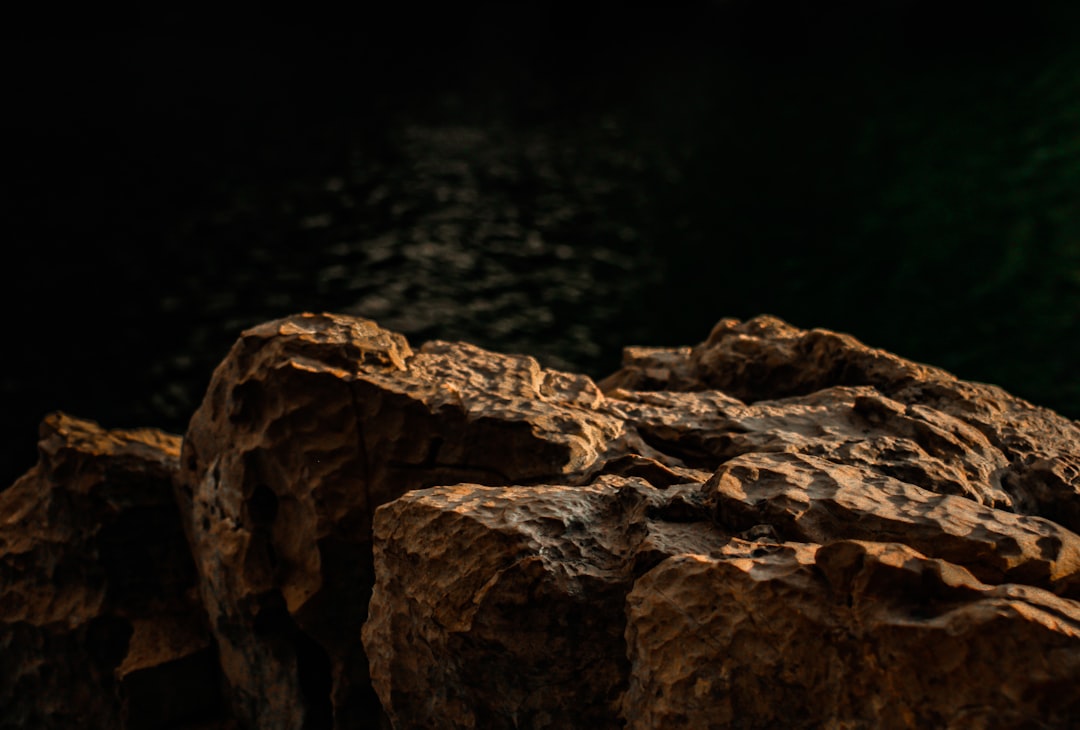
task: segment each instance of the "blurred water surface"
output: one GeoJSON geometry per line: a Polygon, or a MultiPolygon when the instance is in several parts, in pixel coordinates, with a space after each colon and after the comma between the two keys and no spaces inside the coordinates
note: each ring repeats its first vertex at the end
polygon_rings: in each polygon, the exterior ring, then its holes
{"type": "Polygon", "coordinates": [[[1080,326],[1080,54],[1069,29],[1076,12],[1032,6],[1023,17],[999,16],[983,25],[941,20],[934,35],[894,8],[854,20],[822,15],[785,23],[706,2],[681,15],[636,16],[620,27],[599,16],[573,24],[549,13],[526,18],[533,33],[507,34],[486,14],[420,35],[310,37],[301,33],[210,43],[148,37],[74,47],[56,42],[18,46],[8,60],[34,71],[13,80],[7,205],[13,230],[5,280],[9,328],[1,387],[5,404],[3,475],[12,478],[32,463],[35,423],[56,408],[116,426],[155,425],[181,433],[214,368],[243,328],[290,312],[330,310],[367,316],[419,343],[431,338],[468,340],[492,349],[536,355],[544,364],[601,376],[615,367],[625,344],[694,344],[718,318],[771,312],[797,324],[849,331],[870,343],[1003,386],[1075,417],[1080,413],[1080,382],[1075,376],[1080,326]]]}

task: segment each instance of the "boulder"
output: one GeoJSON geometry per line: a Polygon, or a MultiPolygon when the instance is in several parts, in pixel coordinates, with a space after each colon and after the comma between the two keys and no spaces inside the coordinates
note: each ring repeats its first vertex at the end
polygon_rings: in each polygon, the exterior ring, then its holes
{"type": "Polygon", "coordinates": [[[631,667],[624,640],[626,597],[638,577],[664,558],[707,550],[720,543],[703,507],[696,510],[700,521],[689,522],[680,487],[662,491],[639,479],[603,477],[593,486],[490,487],[467,485],[413,491],[376,511],[375,593],[363,634],[378,695],[384,699],[395,728],[622,728],[619,706],[631,667]]]}
{"type": "Polygon", "coordinates": [[[410,728],[1063,727],[1080,722],[1080,425],[989,385],[970,383],[826,330],[800,330],[772,317],[723,321],[695,348],[628,348],[622,369],[601,382],[542,367],[531,357],[490,352],[464,343],[430,342],[418,348],[367,319],[303,313],[245,331],[217,369],[182,441],[156,431],[111,431],[57,413],[43,424],[40,463],[0,498],[0,727],[227,728],[302,730],[410,728]]]}
{"type": "Polygon", "coordinates": [[[198,596],[195,569],[183,533],[172,487],[180,450],[180,438],[153,429],[107,430],[91,422],[54,412],[41,425],[38,464],[0,495],[0,728],[56,728],[89,727],[138,729],[175,728],[228,728],[223,710],[216,653],[198,596]]]}
{"type": "Polygon", "coordinates": [[[206,603],[237,713],[252,726],[267,730],[315,727],[379,727],[380,705],[373,691],[360,635],[374,579],[372,564],[372,519],[375,508],[415,489],[462,482],[502,485],[531,485],[549,482],[584,483],[612,461],[623,472],[652,467],[674,475],[662,465],[623,459],[631,452],[623,420],[598,408],[604,398],[590,378],[544,369],[531,357],[493,353],[464,343],[430,342],[414,352],[403,337],[366,320],[333,315],[300,315],[247,330],[214,373],[206,398],[193,417],[184,441],[179,496],[206,603]]]}
{"type": "Polygon", "coordinates": [[[636,582],[626,602],[628,687],[621,700],[627,730],[663,728],[872,728],[876,729],[1073,727],[1080,714],[1080,604],[1022,584],[985,585],[962,568],[895,543],[840,540],[821,546],[805,543],[781,543],[766,551],[756,548],[716,555],[684,554],[666,560],[636,582]]]}
{"type": "Polygon", "coordinates": [[[805,331],[766,316],[743,323],[726,319],[696,348],[629,348],[623,369],[599,384],[605,396],[594,408],[621,420],[625,453],[588,477],[543,485],[443,486],[410,493],[376,510],[375,587],[364,637],[376,689],[396,727],[870,728],[1067,726],[1080,718],[1080,701],[1072,689],[1080,679],[1080,537],[1074,534],[1080,430],[1076,423],[990,386],[968,382],[824,330],[805,331]],[[615,477],[614,465],[637,463],[637,473],[615,477]]]}
{"type": "Polygon", "coordinates": [[[880,395],[903,406],[905,414],[935,413],[937,418],[951,417],[980,432],[1006,463],[991,476],[991,488],[1005,492],[1015,511],[1045,517],[1080,533],[1080,452],[1077,447],[1080,430],[1075,422],[1010,394],[997,386],[960,380],[945,370],[909,361],[880,349],[868,347],[852,336],[823,329],[802,330],[771,316],[760,316],[744,322],[730,318],[719,321],[706,341],[693,348],[631,348],[622,368],[598,384],[606,392],[617,390],[719,391],[745,402],[772,401],[817,393],[838,386],[869,386],[880,395]]]}

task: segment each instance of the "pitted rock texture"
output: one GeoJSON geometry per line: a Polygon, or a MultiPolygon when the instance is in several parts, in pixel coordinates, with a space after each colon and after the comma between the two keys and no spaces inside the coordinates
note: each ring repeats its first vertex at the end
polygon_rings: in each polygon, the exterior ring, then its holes
{"type": "Polygon", "coordinates": [[[397,727],[863,728],[1066,727],[1080,722],[1079,537],[1075,534],[1080,433],[1076,423],[987,385],[969,383],[825,330],[801,331],[768,316],[746,322],[722,321],[708,341],[694,348],[628,348],[624,369],[602,382],[598,410],[622,420],[628,452],[599,471],[617,475],[612,465],[639,463],[633,479],[598,476],[537,487],[444,486],[408,494],[375,513],[376,584],[364,636],[376,688],[397,727]]]}
{"type": "Polygon", "coordinates": [[[379,581],[364,634],[378,694],[386,699],[395,728],[619,728],[619,702],[630,668],[625,649],[624,601],[636,578],[665,557],[709,549],[717,535],[705,522],[669,521],[654,516],[679,501],[680,489],[658,490],[642,480],[605,476],[597,484],[579,487],[537,486],[526,489],[465,485],[413,491],[376,512],[376,573],[379,581]]]}
{"type": "Polygon", "coordinates": [[[978,430],[949,415],[920,406],[906,406],[885,397],[869,386],[836,386],[811,394],[747,405],[719,391],[681,392],[632,392],[617,389],[609,392],[605,407],[628,419],[641,441],[654,447],[669,463],[676,458],[711,472],[716,466],[743,454],[797,452],[867,468],[941,493],[962,495],[980,503],[1009,509],[1015,505],[1011,497],[1000,485],[1000,476],[1008,467],[1008,460],[978,430]]]}
{"type": "Polygon", "coordinates": [[[604,392],[646,390],[689,392],[716,390],[747,403],[782,400],[816,393],[838,386],[871,386],[876,393],[902,406],[906,415],[935,412],[936,419],[954,418],[982,433],[1004,462],[983,488],[995,493],[1004,492],[1014,511],[1045,517],[1080,533],[1080,429],[1075,422],[1016,397],[993,385],[963,381],[943,370],[909,361],[888,352],[866,346],[852,336],[822,329],[802,330],[769,315],[745,321],[721,319],[705,342],[693,348],[628,348],[623,368],[600,383],[604,392]]]}
{"type": "Polygon", "coordinates": [[[628,730],[663,728],[871,728],[883,730],[922,728],[1072,728],[1080,714],[1080,605],[1036,588],[1015,584],[988,586],[954,564],[928,558],[906,546],[884,542],[835,541],[821,547],[805,543],[782,543],[767,551],[750,549],[717,557],[689,554],[669,558],[636,582],[627,600],[627,642],[630,677],[622,708],[628,730]]]}
{"type": "Polygon", "coordinates": [[[783,540],[823,544],[838,538],[903,542],[927,555],[964,567],[983,582],[994,584],[1012,582],[1038,586],[1072,598],[1080,598],[1080,537],[1049,520],[993,509],[966,498],[932,492],[878,473],[863,466],[851,466],[797,453],[754,453],[735,458],[720,468],[704,487],[713,506],[713,516],[720,527],[734,533],[767,524],[783,540]]]}
{"type": "Polygon", "coordinates": [[[598,408],[605,398],[589,378],[542,369],[533,358],[487,352],[470,345],[432,342],[413,352],[404,339],[366,320],[330,315],[302,315],[247,330],[214,374],[207,397],[194,416],[184,441],[180,498],[202,583],[203,594],[238,714],[259,729],[315,727],[378,727],[379,702],[372,692],[360,635],[373,582],[371,522],[375,508],[414,489],[466,481],[491,484],[584,483],[613,461],[615,471],[658,470],[674,479],[680,467],[622,458],[630,454],[624,420],[598,408]]]}
{"type": "Polygon", "coordinates": [[[231,714],[242,727],[276,730],[435,727],[1012,728],[1080,726],[1077,613],[1080,606],[1080,426],[991,386],[967,382],[826,330],[799,330],[771,317],[724,321],[696,348],[627,348],[624,367],[597,386],[587,377],[542,368],[533,358],[495,353],[462,343],[431,342],[417,348],[367,319],[304,313],[246,330],[218,368],[182,442],[153,431],[113,432],[60,415],[45,420],[39,465],[0,496],[0,722],[12,727],[225,727],[231,714]]]}
{"type": "MultiPolygon", "coordinates": [[[[1080,604],[1018,580],[1042,572],[1017,570],[1013,583],[1004,581],[995,554],[985,564],[999,584],[982,583],[964,568],[894,542],[839,539],[777,541],[774,530],[744,530],[745,540],[716,522],[716,482],[659,489],[640,481],[606,477],[587,487],[498,488],[464,485],[411,492],[376,513],[376,586],[364,635],[376,688],[397,728],[625,727],[630,728],[996,728],[1069,727],[1080,715],[1080,604]]],[[[1002,513],[1003,545],[1048,527],[1044,521],[1002,513]]],[[[944,542],[943,553],[979,555],[993,542],[984,534],[944,542]]],[[[969,503],[973,512],[943,515],[939,535],[965,516],[987,519],[990,510],[962,497],[939,497],[969,503]]],[[[934,534],[930,520],[917,510],[926,494],[913,497],[914,535],[926,539],[934,534]]],[[[856,524],[867,515],[854,512],[847,517],[856,524]]]]}
{"type": "Polygon", "coordinates": [[[173,495],[173,478],[178,468],[179,438],[154,430],[106,430],[93,423],[58,413],[48,416],[41,425],[38,464],[0,495],[0,728],[225,728],[217,662],[208,627],[197,594],[196,576],[173,495]]]}

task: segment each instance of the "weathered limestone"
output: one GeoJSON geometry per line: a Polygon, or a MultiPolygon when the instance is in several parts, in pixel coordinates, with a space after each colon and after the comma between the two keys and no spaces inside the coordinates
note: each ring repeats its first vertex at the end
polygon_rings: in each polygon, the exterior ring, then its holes
{"type": "Polygon", "coordinates": [[[527,485],[557,478],[566,483],[581,482],[627,451],[623,421],[595,408],[604,398],[589,378],[541,369],[533,358],[488,353],[470,345],[432,342],[414,353],[403,338],[368,321],[331,315],[302,315],[247,330],[215,373],[206,399],[194,416],[184,442],[180,496],[208,610],[239,716],[258,728],[301,728],[305,722],[338,727],[374,727],[379,713],[360,637],[372,585],[371,520],[375,508],[413,489],[464,481],[527,485]]]}
{"type": "Polygon", "coordinates": [[[721,319],[705,342],[694,348],[631,348],[623,368],[599,384],[602,389],[696,391],[716,389],[749,403],[811,394],[836,386],[868,386],[914,413],[934,411],[958,420],[981,432],[1008,463],[993,477],[993,487],[1006,491],[1016,511],[1049,518],[1073,531],[1080,532],[1080,457],[1076,446],[1080,431],[1076,423],[1011,395],[996,386],[963,381],[942,370],[906,360],[883,350],[870,348],[848,335],[821,329],[801,330],[768,315],[745,321],[721,319]]]}
{"type": "Polygon", "coordinates": [[[224,728],[216,656],[197,593],[194,569],[171,490],[180,449],[179,438],[150,429],[132,431],[106,430],[91,422],[56,413],[42,422],[38,464],[0,496],[0,728],[224,728]]]}
{"type": "Polygon", "coordinates": [[[678,500],[679,489],[661,491],[640,480],[605,476],[595,485],[578,487],[538,486],[525,489],[461,485],[412,492],[376,511],[376,572],[378,582],[364,636],[379,697],[392,698],[388,708],[395,727],[408,728],[615,728],[623,726],[617,710],[630,668],[625,651],[624,601],[637,576],[666,557],[706,549],[717,540],[707,524],[668,521],[653,516],[678,500]]]}
{"type": "Polygon", "coordinates": [[[797,452],[851,465],[859,465],[939,493],[961,495],[985,505],[1012,508],[1015,501],[1000,485],[1000,476],[1010,463],[978,430],[949,415],[919,406],[906,406],[883,396],[870,386],[836,386],[807,395],[747,405],[719,391],[679,392],[654,392],[610,391],[604,408],[627,419],[642,441],[659,451],[669,462],[676,458],[711,472],[719,465],[742,454],[797,452]]]}
{"type": "Polygon", "coordinates": [[[653,465],[628,482],[602,476],[592,485],[493,488],[462,484],[410,493],[376,512],[376,586],[364,635],[376,688],[398,727],[567,727],[577,718],[590,727],[667,728],[851,727],[873,728],[1065,726],[1080,719],[1080,638],[1080,537],[1073,533],[1080,431],[1075,423],[988,386],[968,383],[827,331],[800,331],[770,317],[743,323],[725,320],[699,348],[629,349],[625,368],[601,384],[606,397],[596,408],[624,421],[628,446],[653,465]]]}
{"type": "Polygon", "coordinates": [[[996,728],[1067,727],[1080,718],[1080,426],[988,385],[970,383],[825,330],[799,330],[771,317],[721,321],[707,341],[693,348],[628,348],[623,368],[597,386],[587,377],[543,369],[532,358],[493,353],[462,343],[431,342],[414,351],[402,336],[353,317],[304,313],[245,331],[216,372],[182,442],[154,431],[113,432],[57,414],[44,423],[41,463],[0,497],[0,726],[227,728],[232,714],[241,726],[264,729],[593,727],[602,728],[996,728]]]}
{"type": "Polygon", "coordinates": [[[940,558],[963,567],[984,583],[1024,583],[1080,599],[1080,537],[1045,518],[1027,516],[990,508],[963,497],[939,494],[877,473],[867,467],[842,465],[832,461],[796,453],[752,453],[733,459],[720,468],[704,487],[718,525],[732,534],[766,524],[782,540],[822,544],[841,538],[903,543],[931,557],[940,558]]]}
{"type": "MultiPolygon", "coordinates": [[[[364,633],[375,683],[396,727],[438,728],[591,727],[664,728],[813,728],[827,726],[874,728],[1063,726],[1080,711],[1080,695],[1063,689],[1080,681],[1080,603],[1023,583],[1026,577],[1042,584],[1053,570],[1045,556],[1025,554],[1048,534],[1062,538],[1069,534],[1044,520],[1003,513],[959,497],[934,495],[886,477],[874,478],[885,486],[864,501],[838,507],[842,487],[810,483],[806,494],[745,484],[747,498],[772,494],[782,508],[832,488],[835,523],[857,534],[876,511],[884,523],[894,498],[893,531],[883,530],[880,539],[906,535],[899,522],[910,517],[913,540],[982,569],[1000,583],[988,586],[958,564],[928,557],[901,543],[824,538],[822,546],[766,502],[757,507],[777,519],[742,530],[747,539],[729,536],[752,520],[727,526],[715,520],[724,510],[716,493],[744,472],[738,463],[719,480],[668,489],[607,477],[588,487],[498,488],[462,485],[413,492],[378,510],[376,517],[376,587],[364,633]],[[949,534],[969,519],[973,535],[949,534]],[[1016,553],[994,554],[997,546],[1020,546],[1016,553]],[[801,541],[776,541],[786,530],[801,541]]],[[[786,467],[813,457],[768,454],[786,467]]],[[[812,508],[796,514],[811,523],[812,508]]]]}
{"type": "Polygon", "coordinates": [[[768,552],[746,549],[716,557],[688,554],[666,560],[636,583],[627,600],[627,644],[631,673],[622,708],[628,730],[687,727],[715,730],[730,728],[865,728],[869,729],[1070,727],[1080,715],[1080,695],[1075,690],[1080,673],[1080,604],[1022,585],[987,586],[963,569],[894,543],[839,541],[819,547],[803,543],[782,543],[768,552]]]}

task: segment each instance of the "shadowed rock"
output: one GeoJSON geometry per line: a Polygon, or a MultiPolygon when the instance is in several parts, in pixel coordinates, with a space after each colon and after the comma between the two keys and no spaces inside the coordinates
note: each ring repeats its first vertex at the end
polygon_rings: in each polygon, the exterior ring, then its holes
{"type": "Polygon", "coordinates": [[[42,422],[38,464],[0,495],[0,727],[7,728],[224,728],[216,656],[197,593],[196,576],[171,490],[180,448],[179,438],[154,430],[105,430],[93,423],[56,412],[42,422]]]}
{"type": "Polygon", "coordinates": [[[624,602],[637,576],[665,557],[685,552],[707,550],[718,537],[705,523],[667,521],[657,517],[680,490],[661,491],[640,480],[607,477],[587,487],[538,486],[526,489],[461,485],[412,492],[376,512],[376,574],[379,578],[364,636],[379,696],[393,699],[389,707],[396,728],[622,727],[617,709],[630,667],[624,647],[624,602]]]}
{"type": "Polygon", "coordinates": [[[330,726],[377,727],[379,703],[372,693],[360,636],[372,584],[371,522],[374,509],[414,489],[463,481],[525,485],[558,478],[569,483],[588,481],[611,459],[627,453],[622,420],[595,409],[603,397],[589,378],[542,369],[533,358],[486,352],[471,345],[432,342],[414,353],[404,339],[366,320],[330,315],[302,315],[247,330],[214,375],[207,397],[193,418],[184,442],[181,499],[208,609],[239,715],[261,729],[330,726]]]}

